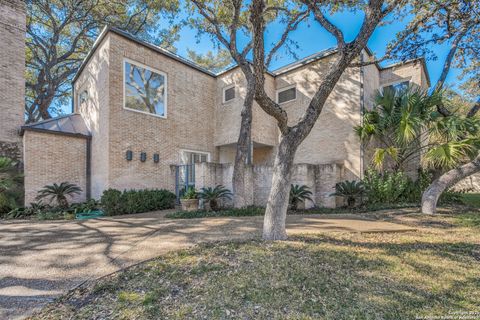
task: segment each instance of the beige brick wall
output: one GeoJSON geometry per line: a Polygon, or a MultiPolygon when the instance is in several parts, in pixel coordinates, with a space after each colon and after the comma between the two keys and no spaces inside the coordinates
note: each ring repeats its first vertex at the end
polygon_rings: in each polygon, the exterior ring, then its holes
{"type": "MultiPolygon", "coordinates": [[[[114,33],[109,33],[105,38],[75,84],[77,112],[83,115],[93,135],[92,164],[92,196],[98,198],[104,188],[161,188],[174,189],[171,165],[182,163],[182,150],[205,152],[210,153],[210,161],[233,162],[240,123],[240,114],[245,93],[245,79],[240,69],[236,68],[215,78],[114,33]],[[125,58],[167,74],[167,92],[168,98],[166,119],[123,109],[124,88],[123,71],[125,58]],[[222,102],[222,88],[232,84],[236,84],[236,100],[226,103],[222,102]],[[89,101],[82,106],[78,105],[78,95],[84,90],[89,91],[89,101]],[[124,156],[127,150],[133,151],[133,161],[127,161],[124,156]],[[140,152],[147,152],[147,162],[139,161],[140,152]],[[160,154],[160,163],[153,163],[153,153],[160,154]]],[[[331,94],[317,123],[310,134],[300,146],[295,159],[295,163],[324,164],[342,163],[342,176],[349,179],[361,177],[362,167],[360,143],[352,128],[360,123],[361,113],[360,68],[350,68],[344,74],[331,94]]],[[[276,90],[293,84],[297,85],[297,100],[284,105],[289,115],[290,125],[298,121],[319,86],[322,76],[334,56],[326,58],[287,72],[276,77],[266,76],[267,93],[275,99],[276,90]]],[[[255,164],[272,164],[279,132],[275,121],[255,104],[253,122],[252,139],[255,145],[253,156],[255,164]]],[[[426,81],[425,73],[416,74],[412,68],[392,68],[381,72],[374,66],[365,68],[365,103],[381,83],[402,77],[409,77],[421,83],[426,81]]]]}
{"type": "Polygon", "coordinates": [[[86,191],[86,139],[82,138],[30,131],[26,130],[23,138],[24,150],[25,188],[25,205],[35,201],[36,194],[43,186],[55,183],[60,183],[65,181],[76,184],[82,188],[83,193],[68,201],[79,202],[85,201],[86,191]]]}
{"type": "MultiPolygon", "coordinates": [[[[239,139],[241,112],[246,94],[246,80],[240,68],[235,68],[223,74],[216,78],[215,105],[215,146],[221,146],[236,143],[239,139]],[[231,85],[235,85],[236,98],[223,104],[223,89],[231,85]]],[[[263,145],[274,146],[278,144],[278,132],[275,120],[267,114],[255,102],[252,109],[252,141],[263,145]]],[[[274,97],[275,91],[275,84],[273,76],[266,75],[266,92],[272,97],[274,97]]]]}
{"type": "Polygon", "coordinates": [[[80,113],[92,135],[91,176],[91,185],[92,197],[98,199],[101,195],[104,189],[109,188],[109,173],[110,169],[108,148],[110,135],[109,130],[110,119],[109,114],[109,100],[110,96],[109,91],[110,38],[108,34],[98,48],[81,74],[75,82],[75,112],[80,113]],[[86,101],[80,104],[79,99],[79,95],[85,91],[89,94],[86,101]]]}
{"type": "Polygon", "coordinates": [[[380,75],[380,86],[384,86],[404,81],[410,81],[415,84],[423,88],[427,88],[428,86],[427,79],[421,63],[413,61],[404,64],[396,65],[392,67],[381,70],[380,75]]]}
{"type": "Polygon", "coordinates": [[[210,153],[212,161],[217,159],[216,149],[213,144],[215,122],[213,117],[215,102],[215,79],[208,75],[170,58],[122,37],[112,33],[111,37],[109,58],[109,147],[104,152],[109,152],[109,187],[121,189],[126,188],[166,188],[174,191],[174,182],[171,178],[170,164],[181,164],[182,149],[190,150],[210,153]],[[167,99],[167,119],[123,109],[123,71],[124,57],[167,74],[167,99]],[[133,160],[128,162],[125,158],[126,150],[132,150],[134,154],[133,160]],[[141,152],[147,152],[147,161],[142,163],[139,159],[141,152]],[[160,163],[153,163],[153,153],[158,153],[160,157],[160,163]]]}
{"type": "Polygon", "coordinates": [[[25,25],[26,21],[25,6],[24,2],[20,0],[2,0],[0,3],[0,109],[0,156],[3,155],[21,158],[21,139],[18,133],[20,127],[24,122],[25,82],[24,76],[25,68],[25,25]]]}
{"type": "MultiPolygon", "coordinates": [[[[339,203],[336,197],[330,196],[334,191],[334,187],[337,182],[344,180],[344,170],[343,165],[339,164],[318,165],[302,164],[296,164],[292,170],[292,184],[307,185],[313,193],[313,201],[307,201],[306,208],[310,208],[314,206],[325,207],[336,207],[339,203]]],[[[254,165],[246,167],[245,179],[247,194],[247,203],[251,205],[260,206],[266,206],[270,190],[273,171],[273,166],[269,165],[254,165]]],[[[232,178],[233,166],[228,164],[202,163],[195,166],[196,176],[196,187],[200,188],[205,187],[213,187],[220,184],[231,190],[233,185],[231,184],[232,178]]],[[[227,206],[232,202],[226,202],[227,206]]]]}
{"type": "MultiPolygon", "coordinates": [[[[299,147],[295,159],[295,163],[324,164],[345,161],[346,168],[356,177],[360,177],[361,169],[361,153],[359,140],[355,134],[353,128],[360,123],[361,116],[360,103],[360,75],[359,68],[349,68],[343,74],[327,100],[320,116],[311,132],[299,147]]],[[[303,114],[320,84],[322,76],[327,70],[328,66],[336,56],[332,55],[316,62],[293,70],[276,77],[276,90],[296,84],[297,88],[297,100],[283,104],[288,113],[290,125],[296,124],[303,114]]]]}

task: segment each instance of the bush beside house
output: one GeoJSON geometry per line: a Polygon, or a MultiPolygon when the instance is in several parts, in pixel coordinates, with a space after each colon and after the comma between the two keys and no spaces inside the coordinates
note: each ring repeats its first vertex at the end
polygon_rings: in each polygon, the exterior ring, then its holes
{"type": "Polygon", "coordinates": [[[175,207],[175,201],[176,197],[174,193],[164,189],[126,190],[122,192],[115,189],[109,189],[104,191],[100,201],[102,207],[105,214],[111,216],[115,215],[139,213],[158,210],[170,209],[175,207]]]}

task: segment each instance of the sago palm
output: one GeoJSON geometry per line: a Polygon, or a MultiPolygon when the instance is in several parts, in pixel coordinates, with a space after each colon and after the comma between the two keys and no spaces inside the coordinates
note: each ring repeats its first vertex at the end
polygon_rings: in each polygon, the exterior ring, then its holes
{"type": "Polygon", "coordinates": [[[292,183],[289,196],[289,202],[291,206],[292,210],[297,210],[298,206],[299,203],[304,202],[307,200],[313,201],[311,197],[313,195],[308,186],[304,185],[293,185],[292,183]]]}
{"type": "Polygon", "coordinates": [[[346,181],[340,182],[335,185],[335,192],[330,195],[335,196],[339,196],[345,198],[347,202],[347,207],[352,207],[355,205],[356,199],[360,198],[365,192],[364,184],[360,181],[350,181],[346,181]]]}
{"type": "Polygon", "coordinates": [[[42,188],[38,193],[36,199],[38,200],[47,199],[50,203],[54,201],[62,208],[68,208],[68,202],[67,197],[72,197],[76,194],[81,194],[82,190],[78,185],[67,182],[63,182],[59,184],[55,183],[51,185],[47,185],[42,188]]]}
{"type": "Polygon", "coordinates": [[[209,203],[211,210],[216,211],[218,210],[218,200],[225,199],[231,199],[232,195],[233,195],[230,191],[230,190],[226,188],[222,185],[218,185],[214,188],[210,187],[206,187],[202,188],[198,194],[199,199],[203,199],[209,203]]]}

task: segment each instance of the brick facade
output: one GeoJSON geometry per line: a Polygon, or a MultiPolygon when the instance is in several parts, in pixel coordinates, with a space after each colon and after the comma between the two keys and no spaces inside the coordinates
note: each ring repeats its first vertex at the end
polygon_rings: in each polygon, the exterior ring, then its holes
{"type": "Polygon", "coordinates": [[[76,196],[69,200],[73,202],[81,202],[86,200],[86,180],[87,176],[86,171],[87,141],[85,138],[74,137],[56,134],[31,131],[25,131],[23,138],[23,142],[25,147],[24,154],[25,188],[25,204],[27,205],[35,201],[38,191],[46,185],[50,185],[54,183],[68,182],[73,183],[81,187],[83,191],[81,195],[76,196]]]}
{"type": "MultiPolygon", "coordinates": [[[[240,123],[240,113],[245,95],[245,78],[238,67],[218,75],[213,75],[155,47],[138,41],[117,31],[108,31],[103,34],[74,81],[74,110],[82,116],[91,135],[91,196],[98,199],[106,188],[126,189],[159,188],[175,190],[174,165],[185,163],[185,151],[208,152],[210,164],[196,172],[197,187],[220,182],[231,189],[232,166],[240,123]],[[129,110],[124,108],[124,64],[126,60],[162,72],[167,78],[167,107],[166,118],[129,110]],[[235,84],[236,98],[228,103],[222,101],[223,88],[235,84]],[[133,160],[126,160],[126,151],[133,151],[133,160]],[[146,161],[140,161],[140,153],[146,153],[146,161]],[[153,161],[153,154],[159,154],[159,163],[153,161]],[[80,94],[87,98],[80,101],[80,94]]],[[[310,134],[300,146],[295,161],[297,165],[292,175],[294,183],[306,184],[314,190],[316,205],[335,206],[336,200],[329,196],[335,183],[342,179],[357,179],[361,177],[363,161],[362,149],[353,129],[361,120],[361,110],[365,97],[361,89],[362,77],[360,68],[351,68],[346,71],[329,97],[320,118],[310,134]]],[[[29,132],[25,134],[27,160],[40,151],[38,146],[46,142],[48,136],[59,145],[55,149],[51,143],[51,155],[44,163],[53,163],[52,167],[59,165],[65,173],[63,177],[47,167],[38,167],[28,160],[28,199],[45,183],[69,179],[85,186],[84,165],[81,156],[83,140],[29,132]],[[65,153],[72,153],[73,165],[67,168],[57,162],[65,153]]],[[[252,131],[253,166],[246,173],[252,192],[248,203],[264,205],[271,175],[271,169],[279,136],[275,120],[264,112],[258,105],[254,105],[252,131]]],[[[297,87],[297,99],[284,105],[291,124],[296,122],[306,108],[334,55],[330,55],[280,71],[266,75],[266,91],[274,100],[278,89],[293,85],[297,87]]],[[[364,73],[365,94],[370,95],[385,81],[403,69],[381,70],[374,65],[364,73]]],[[[410,72],[419,72],[411,67],[410,72]]]]}
{"type": "Polygon", "coordinates": [[[0,109],[0,156],[6,156],[18,159],[21,159],[22,148],[21,145],[21,139],[18,133],[20,127],[24,122],[25,84],[24,71],[25,73],[25,30],[26,20],[25,5],[24,1],[18,0],[2,0],[0,3],[0,109]]]}

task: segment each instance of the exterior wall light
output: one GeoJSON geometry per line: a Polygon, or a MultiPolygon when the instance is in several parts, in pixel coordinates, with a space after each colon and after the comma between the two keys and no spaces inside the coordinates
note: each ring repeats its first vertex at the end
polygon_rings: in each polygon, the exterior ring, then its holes
{"type": "Polygon", "coordinates": [[[145,162],[147,157],[147,154],[145,152],[141,152],[140,157],[141,162],[145,162]]]}
{"type": "Polygon", "coordinates": [[[159,161],[159,155],[160,154],[156,153],[153,155],[153,159],[155,163],[158,163],[159,161]]]}
{"type": "Polygon", "coordinates": [[[127,161],[131,161],[133,158],[133,154],[131,150],[127,150],[129,151],[126,151],[126,159],[127,161]]]}

